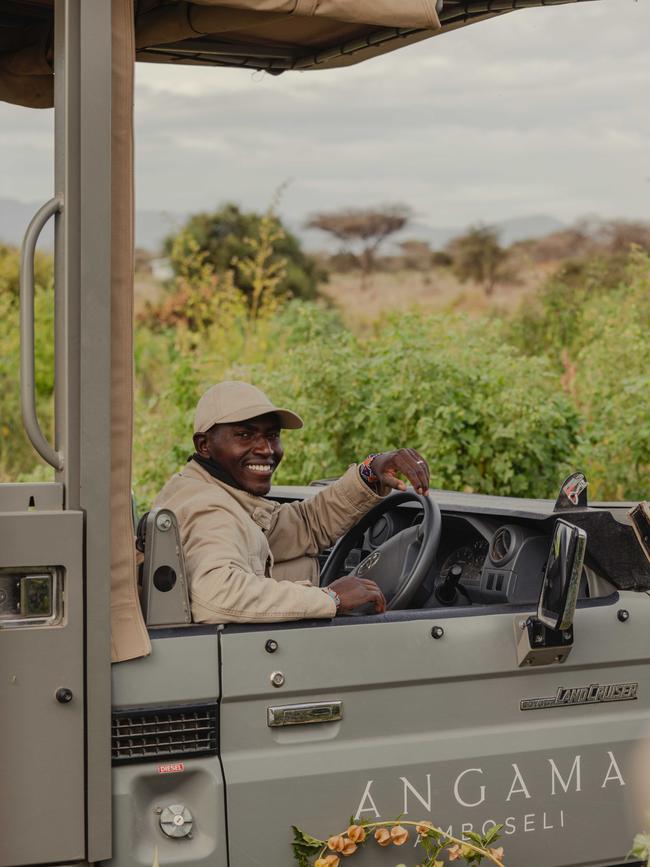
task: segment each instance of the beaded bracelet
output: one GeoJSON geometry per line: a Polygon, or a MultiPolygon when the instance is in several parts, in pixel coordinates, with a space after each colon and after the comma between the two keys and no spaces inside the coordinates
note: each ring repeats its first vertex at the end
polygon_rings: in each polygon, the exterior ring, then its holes
{"type": "Polygon", "coordinates": [[[370,453],[359,465],[359,472],[363,480],[370,486],[374,485],[379,481],[379,477],[372,471],[371,465],[374,458],[378,456],[379,453],[370,453]]]}
{"type": "Polygon", "coordinates": [[[328,587],[322,587],[321,590],[332,598],[336,606],[337,612],[340,606],[341,602],[339,595],[335,591],[328,587]]]}

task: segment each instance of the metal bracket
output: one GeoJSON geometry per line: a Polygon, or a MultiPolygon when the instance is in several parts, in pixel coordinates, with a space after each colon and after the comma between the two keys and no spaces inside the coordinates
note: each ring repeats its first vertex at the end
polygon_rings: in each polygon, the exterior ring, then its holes
{"type": "Polygon", "coordinates": [[[519,616],[514,619],[514,628],[518,667],[534,667],[565,662],[573,646],[573,627],[561,631],[551,630],[534,617],[523,619],[519,616]]]}

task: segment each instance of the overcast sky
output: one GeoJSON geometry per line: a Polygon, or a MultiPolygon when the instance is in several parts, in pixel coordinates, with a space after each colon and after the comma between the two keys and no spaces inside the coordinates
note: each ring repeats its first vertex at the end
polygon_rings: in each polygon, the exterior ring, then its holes
{"type": "MultiPolygon", "coordinates": [[[[280,211],[296,221],[314,210],[402,201],[415,209],[419,219],[435,226],[456,226],[541,213],[569,221],[584,214],[650,219],[650,0],[602,0],[560,7],[524,10],[450,33],[345,70],[271,76],[243,71],[138,64],[136,100],[137,208],[182,212],[214,207],[220,202],[233,199],[247,207],[266,208],[278,186],[288,181],[280,211]]],[[[35,112],[0,104],[0,149],[4,155],[0,195],[32,201],[50,196],[52,112],[35,112]]]]}

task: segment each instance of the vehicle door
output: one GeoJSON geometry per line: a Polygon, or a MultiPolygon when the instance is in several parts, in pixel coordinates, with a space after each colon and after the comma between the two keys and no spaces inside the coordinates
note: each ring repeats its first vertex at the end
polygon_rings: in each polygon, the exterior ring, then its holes
{"type": "MultiPolygon", "coordinates": [[[[627,594],[624,601],[616,596],[584,603],[575,614],[575,647],[564,665],[519,669],[515,651],[515,626],[524,614],[502,609],[391,613],[385,616],[269,627],[227,627],[222,635],[221,753],[226,783],[231,864],[291,863],[291,824],[321,839],[345,829],[351,816],[369,821],[426,819],[459,837],[467,829],[482,832],[499,822],[507,864],[548,867],[621,864],[643,819],[633,810],[632,797],[636,751],[647,735],[650,712],[650,672],[645,624],[650,613],[650,598],[645,594],[627,594]],[[633,682],[634,701],[557,703],[559,691],[589,689],[633,682]],[[624,622],[616,617],[622,605],[630,615],[624,622]]],[[[416,863],[413,834],[402,849],[381,849],[373,842],[354,856],[358,864],[416,863]]]]}

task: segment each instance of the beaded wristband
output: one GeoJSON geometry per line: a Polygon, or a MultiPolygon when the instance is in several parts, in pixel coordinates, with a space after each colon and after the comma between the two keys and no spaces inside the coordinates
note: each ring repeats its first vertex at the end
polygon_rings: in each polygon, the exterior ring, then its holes
{"type": "Polygon", "coordinates": [[[341,603],[339,595],[335,591],[328,587],[319,588],[332,598],[336,606],[337,612],[339,608],[341,603]]]}
{"type": "Polygon", "coordinates": [[[359,472],[363,480],[370,486],[378,482],[379,478],[372,470],[371,465],[374,458],[378,456],[379,453],[370,453],[359,465],[359,472]]]}

